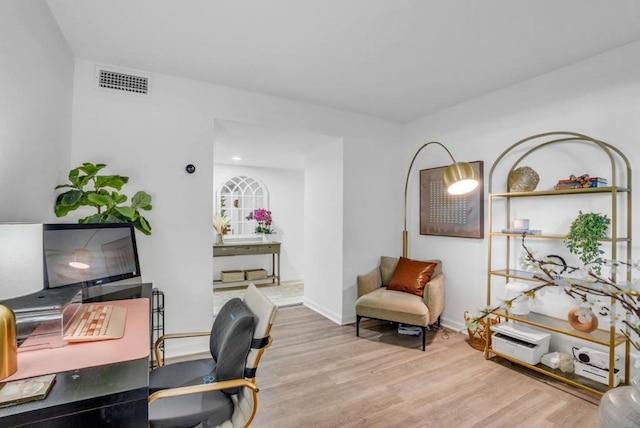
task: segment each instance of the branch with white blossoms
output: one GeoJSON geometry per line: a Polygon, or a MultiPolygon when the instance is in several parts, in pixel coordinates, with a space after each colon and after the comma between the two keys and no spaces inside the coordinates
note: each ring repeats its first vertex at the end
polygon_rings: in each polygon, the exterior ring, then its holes
{"type": "Polygon", "coordinates": [[[599,314],[603,316],[609,315],[619,332],[628,339],[635,349],[640,350],[640,284],[639,280],[627,281],[625,273],[633,269],[640,270],[640,262],[626,262],[615,260],[607,260],[599,258],[582,267],[568,266],[547,258],[537,258],[525,243],[526,234],[522,235],[523,256],[521,262],[527,270],[533,273],[533,278],[540,282],[535,286],[511,299],[502,301],[498,306],[484,308],[479,316],[469,318],[466,323],[467,327],[472,330],[478,327],[480,321],[501,310],[509,310],[518,298],[536,299],[549,287],[559,287],[570,297],[581,302],[578,316],[588,319],[594,315],[592,310],[595,305],[600,306],[599,314]],[[609,307],[597,301],[598,298],[609,298],[623,309],[624,316],[612,312],[609,307]],[[609,266],[611,270],[610,276],[606,277],[600,274],[594,265],[603,266],[609,266]],[[556,268],[562,268],[562,272],[575,276],[562,275],[557,273],[556,268]],[[626,280],[619,280],[617,276],[623,276],[626,280]],[[625,272],[618,272],[621,268],[625,272]]]}

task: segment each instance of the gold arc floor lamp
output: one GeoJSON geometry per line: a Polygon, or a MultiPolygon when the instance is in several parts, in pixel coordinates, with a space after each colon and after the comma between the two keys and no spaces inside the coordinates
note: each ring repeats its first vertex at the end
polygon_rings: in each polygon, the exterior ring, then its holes
{"type": "Polygon", "coordinates": [[[456,195],[460,195],[468,193],[474,190],[478,185],[479,179],[476,171],[471,164],[464,162],[456,162],[450,151],[442,144],[438,142],[433,141],[424,144],[419,148],[413,157],[408,170],[405,183],[404,194],[404,219],[403,242],[403,257],[408,257],[408,243],[407,220],[407,193],[410,174],[414,163],[419,153],[428,146],[434,144],[443,148],[451,158],[453,163],[446,168],[443,174],[443,183],[449,194],[456,195]]]}

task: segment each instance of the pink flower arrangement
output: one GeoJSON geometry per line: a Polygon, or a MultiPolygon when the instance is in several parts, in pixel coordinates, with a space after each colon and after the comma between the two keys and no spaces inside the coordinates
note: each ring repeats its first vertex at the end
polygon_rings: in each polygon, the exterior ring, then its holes
{"type": "Polygon", "coordinates": [[[245,218],[248,220],[256,220],[258,224],[255,229],[255,233],[271,234],[274,233],[271,225],[273,220],[271,215],[271,211],[267,210],[263,208],[259,208],[249,213],[249,215],[245,218]]]}

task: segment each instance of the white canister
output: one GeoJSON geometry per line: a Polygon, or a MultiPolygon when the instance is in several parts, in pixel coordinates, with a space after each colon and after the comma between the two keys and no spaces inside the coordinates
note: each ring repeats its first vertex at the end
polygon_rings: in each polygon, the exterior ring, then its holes
{"type": "Polygon", "coordinates": [[[515,299],[512,303],[510,311],[512,314],[519,315],[527,315],[530,311],[529,300],[525,294],[525,293],[531,289],[531,285],[529,284],[514,282],[510,282],[506,284],[505,296],[505,300],[515,299]]]}
{"type": "Polygon", "coordinates": [[[516,229],[529,229],[529,219],[514,219],[513,222],[513,228],[516,229]]]}

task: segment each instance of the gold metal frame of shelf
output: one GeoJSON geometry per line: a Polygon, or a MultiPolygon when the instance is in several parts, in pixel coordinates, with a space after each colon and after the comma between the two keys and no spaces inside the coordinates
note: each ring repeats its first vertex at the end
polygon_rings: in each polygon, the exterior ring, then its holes
{"type": "MultiPolygon", "coordinates": [[[[579,379],[574,380],[560,374],[555,373],[555,369],[545,367],[540,363],[537,365],[532,365],[490,348],[487,352],[499,357],[503,358],[514,363],[548,376],[577,388],[602,396],[608,388],[608,385],[602,384],[597,384],[602,390],[595,388],[584,383],[588,383],[596,385],[596,381],[592,381],[586,378],[585,379],[582,384],[579,379]]],[[[575,374],[572,376],[580,376],[575,374]]],[[[489,360],[491,357],[487,357],[489,360]]]]}
{"type": "MultiPolygon", "coordinates": [[[[493,205],[494,199],[506,200],[506,219],[511,219],[511,203],[513,198],[567,196],[574,197],[600,194],[609,195],[611,200],[610,213],[612,222],[610,228],[612,238],[601,240],[611,243],[611,259],[617,259],[618,244],[626,244],[626,260],[632,260],[632,172],[630,163],[624,153],[611,144],[574,132],[559,131],[537,134],[518,141],[501,153],[490,169],[488,179],[488,199],[487,208],[488,230],[487,291],[487,307],[492,303],[491,295],[496,277],[503,277],[507,282],[510,278],[535,282],[545,281],[534,277],[534,273],[510,269],[511,247],[513,239],[523,236],[519,234],[510,234],[493,231],[493,205]],[[493,192],[493,177],[497,167],[510,154],[516,157],[507,171],[507,175],[517,167],[532,153],[559,143],[587,143],[600,148],[610,163],[610,185],[604,187],[552,190],[537,190],[522,192],[493,192]],[[504,242],[505,264],[503,269],[493,269],[492,264],[492,240],[502,238],[508,238],[504,242]],[[618,205],[625,201],[618,198],[619,194],[626,197],[626,237],[618,236],[619,220],[618,205]],[[617,183],[618,175],[616,169],[617,163],[626,165],[626,183],[617,183]]],[[[498,314],[509,320],[513,320],[541,328],[548,331],[606,346],[609,350],[609,368],[614,366],[615,347],[625,344],[624,364],[625,368],[625,377],[623,384],[629,384],[630,360],[630,341],[622,335],[616,333],[613,326],[607,331],[601,330],[593,336],[586,336],[579,332],[572,331],[566,321],[544,315],[545,319],[533,319],[529,320],[522,316],[509,315],[502,311],[498,314]]],[[[604,393],[581,383],[556,374],[549,370],[531,365],[493,350],[489,345],[490,335],[488,335],[485,355],[487,359],[494,354],[579,388],[600,394],[604,393]]],[[[547,239],[556,240],[565,239],[563,235],[548,234],[546,235],[526,235],[526,239],[547,239]]],[[[605,390],[613,385],[613,373],[609,373],[609,385],[603,385],[605,390]]],[[[612,299],[610,309],[615,312],[615,301],[612,299]]],[[[627,272],[627,280],[631,280],[631,272],[627,272]]]]}
{"type": "MultiPolygon", "coordinates": [[[[539,190],[518,192],[514,192],[492,193],[491,196],[496,197],[513,198],[520,197],[543,196],[557,196],[577,194],[602,193],[611,193],[615,188],[607,185],[606,187],[584,188],[553,190],[539,190]]],[[[630,189],[623,187],[615,187],[616,192],[626,193],[630,192],[630,189]]]]}

